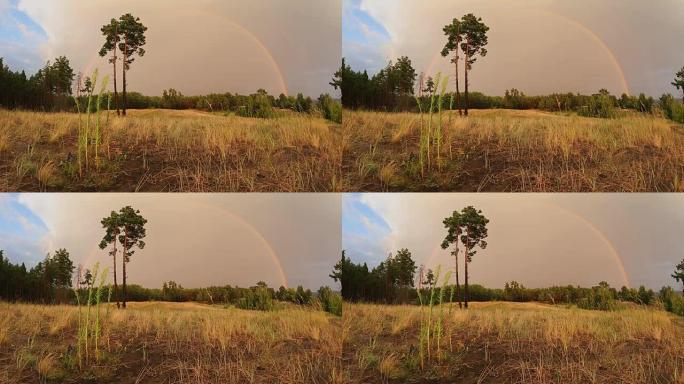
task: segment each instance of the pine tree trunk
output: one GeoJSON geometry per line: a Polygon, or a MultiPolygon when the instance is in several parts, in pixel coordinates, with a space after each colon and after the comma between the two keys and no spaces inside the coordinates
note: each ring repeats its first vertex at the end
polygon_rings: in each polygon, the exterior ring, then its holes
{"type": "Polygon", "coordinates": [[[116,239],[115,237],[113,251],[112,253],[114,270],[113,268],[114,278],[114,295],[116,300],[117,308],[117,309],[121,307],[120,306],[118,293],[117,272],[116,274],[117,269],[116,262],[116,255],[117,251],[116,246],[116,239]]]}
{"type": "MultiPolygon", "coordinates": [[[[124,247],[122,268],[123,274],[123,289],[122,306],[125,310],[126,306],[127,295],[126,288],[126,265],[127,261],[128,243],[127,231],[124,229],[124,247]]],[[[124,102],[124,116],[125,114],[125,100],[124,102]]]]}
{"type": "Polygon", "coordinates": [[[458,244],[454,253],[455,261],[455,272],[456,290],[456,294],[458,302],[459,308],[462,308],[462,304],[460,288],[458,268],[458,244]]]}
{"type": "Polygon", "coordinates": [[[122,267],[123,273],[123,289],[122,302],[122,306],[125,310],[126,306],[127,295],[126,288],[126,263],[125,252],[124,254],[124,258],[122,267]]]}
{"type": "MultiPolygon", "coordinates": [[[[464,77],[465,83],[465,98],[464,115],[468,117],[469,99],[469,92],[468,70],[469,64],[468,66],[469,58],[467,50],[469,49],[468,43],[466,43],[465,62],[465,79],[464,77]]],[[[466,258],[466,262],[467,264],[467,260],[466,258]]]]}
{"type": "Polygon", "coordinates": [[[455,67],[455,76],[456,98],[456,102],[459,113],[459,116],[462,116],[462,112],[460,100],[459,78],[458,65],[458,59],[459,61],[458,52],[458,44],[456,44],[456,51],[454,59],[455,67]]]}
{"type": "MultiPolygon", "coordinates": [[[[127,99],[127,91],[126,93],[127,85],[126,77],[127,67],[127,60],[128,56],[127,47],[126,41],[124,39],[124,49],[123,72],[123,98],[122,115],[126,117],[127,99]]],[[[124,278],[125,280],[125,276],[124,274],[124,278]]],[[[125,305],[125,300],[124,303],[125,305]]]]}
{"type": "MultiPolygon", "coordinates": [[[[465,261],[464,266],[465,275],[464,292],[464,308],[467,309],[468,307],[469,294],[468,283],[468,254],[469,250],[470,249],[466,248],[465,257],[464,256],[465,261]]],[[[467,108],[466,110],[466,116],[467,114],[467,108]]]]}
{"type": "MultiPolygon", "coordinates": [[[[119,39],[115,39],[114,47],[113,64],[113,70],[114,94],[114,101],[117,112],[117,116],[121,115],[120,114],[119,104],[118,100],[117,81],[117,70],[116,65],[117,57],[116,52],[117,54],[117,40],[119,39]]],[[[115,31],[116,36],[118,36],[118,26],[117,28],[116,26],[115,31]]]]}

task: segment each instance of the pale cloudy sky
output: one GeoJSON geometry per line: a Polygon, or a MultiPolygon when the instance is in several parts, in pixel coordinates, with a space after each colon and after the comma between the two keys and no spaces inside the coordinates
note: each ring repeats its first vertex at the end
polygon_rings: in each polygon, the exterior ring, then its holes
{"type": "Polygon", "coordinates": [[[397,249],[408,248],[417,262],[431,268],[441,265],[443,271],[453,268],[453,259],[440,246],[446,234],[442,221],[454,211],[470,205],[482,210],[484,215],[490,219],[487,249],[478,252],[469,267],[471,281],[493,287],[502,287],[506,281],[516,280],[530,287],[572,284],[591,286],[603,280],[617,287],[627,284],[633,286],[644,285],[657,289],[665,285],[681,288],[670,276],[675,266],[684,256],[681,245],[681,237],[684,226],[684,195],[678,194],[475,194],[459,193],[451,194],[431,193],[427,194],[348,194],[343,196],[343,247],[354,261],[367,263],[372,268],[397,249]]]}
{"type": "Polygon", "coordinates": [[[477,60],[472,73],[471,88],[490,94],[503,94],[504,90],[516,87],[530,95],[562,91],[593,93],[604,87],[617,94],[627,91],[660,96],[663,92],[678,93],[670,84],[675,74],[684,64],[684,59],[678,47],[684,39],[684,2],[677,0],[644,1],[640,0],[521,0],[343,0],[343,55],[353,67],[375,73],[391,59],[404,55],[411,57],[417,71],[433,75],[440,71],[453,77],[453,67],[448,58],[442,58],[439,54],[446,41],[442,31],[443,26],[467,13],[474,13],[490,26],[488,56],[477,60]]]}
{"type": "Polygon", "coordinates": [[[341,42],[341,0],[232,0],[228,1],[208,0],[97,0],[0,0],[0,54],[13,69],[24,68],[31,74],[48,60],[60,55],[69,57],[75,70],[88,73],[97,67],[104,73],[111,73],[111,66],[97,54],[103,42],[99,28],[112,18],[129,12],[139,17],[148,28],[145,58],[136,59],[129,74],[129,89],[157,95],[164,89],[173,87],[186,94],[195,94],[224,91],[252,93],[261,87],[276,95],[287,89],[292,95],[301,92],[315,97],[324,92],[334,93],[328,83],[340,62],[341,42]]]}
{"type": "Polygon", "coordinates": [[[104,233],[99,220],[127,204],[139,210],[148,221],[146,247],[135,254],[128,266],[129,281],[149,287],[160,287],[163,281],[173,280],[187,287],[196,287],[214,284],[252,285],[261,279],[276,287],[287,282],[289,286],[303,285],[314,290],[324,285],[339,288],[328,276],[341,253],[340,195],[332,194],[71,194],[0,194],[0,248],[9,259],[16,263],[25,262],[31,268],[49,252],[66,247],[75,262],[91,268],[97,260],[104,266],[111,266],[111,258],[98,245],[104,233]]]}

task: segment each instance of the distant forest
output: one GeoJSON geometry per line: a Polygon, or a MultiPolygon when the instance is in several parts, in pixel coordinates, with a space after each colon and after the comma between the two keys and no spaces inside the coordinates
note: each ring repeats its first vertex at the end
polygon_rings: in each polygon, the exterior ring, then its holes
{"type": "MultiPolygon", "coordinates": [[[[202,288],[185,288],[173,281],[168,281],[160,288],[146,288],[136,284],[128,285],[125,295],[127,301],[160,301],[183,302],[192,301],[213,304],[233,305],[242,309],[265,310],[273,310],[276,301],[289,302],[297,305],[318,307],[326,312],[341,315],[341,297],[329,287],[325,286],[314,292],[301,286],[290,288],[280,286],[277,290],[268,286],[264,281],[248,288],[228,285],[202,288]]],[[[87,297],[87,290],[96,286],[97,271],[84,270],[81,274],[74,274],[76,269],[67,250],[59,249],[32,268],[28,268],[23,264],[13,264],[0,249],[0,300],[15,302],[29,302],[47,304],[74,304],[76,300],[75,292],[81,292],[80,297],[87,297]]],[[[108,297],[113,300],[111,290],[108,297]]]]}
{"type": "MultiPolygon", "coordinates": [[[[442,28],[445,44],[440,53],[454,65],[454,76],[455,92],[447,94],[446,89],[450,76],[423,74],[418,75],[409,57],[403,56],[388,64],[375,75],[369,76],[367,71],[354,71],[342,58],[342,64],[330,84],[342,92],[342,103],[345,108],[389,111],[394,112],[406,111],[419,112],[438,110],[458,110],[459,114],[467,116],[469,108],[478,109],[506,108],[511,109],[535,109],[558,112],[575,112],[583,116],[606,118],[617,117],[616,108],[635,110],[644,113],[655,113],[661,111],[669,119],[684,123],[684,105],[669,94],[665,94],[657,101],[641,93],[637,97],[623,94],[619,97],[614,96],[604,89],[599,90],[596,94],[588,95],[569,93],[555,93],[550,95],[528,96],[516,89],[507,90],[504,96],[490,96],[469,90],[471,72],[478,59],[487,57],[488,33],[490,28],[483,20],[470,12],[453,20],[442,28]],[[459,80],[461,72],[464,79],[464,92],[461,98],[459,80]]],[[[684,67],[675,74],[672,85],[684,93],[684,67]]]]}
{"type": "Polygon", "coordinates": [[[106,103],[98,97],[97,105],[85,102],[97,93],[99,97],[104,93],[109,80],[108,75],[98,83],[97,69],[91,76],[76,75],[67,57],[61,55],[52,62],[48,61],[45,66],[32,76],[27,76],[25,71],[13,71],[8,68],[0,57],[0,107],[11,109],[23,109],[45,111],[80,111],[80,105],[87,105],[94,109],[116,110],[117,115],[126,115],[127,108],[136,109],[158,108],[175,109],[197,109],[212,112],[233,113],[246,117],[269,118],[277,116],[275,109],[287,109],[301,113],[321,113],[326,119],[341,123],[341,104],[327,94],[323,94],[315,101],[309,97],[305,97],[300,93],[295,96],[279,95],[277,99],[262,89],[251,95],[225,93],[194,96],[185,96],[175,89],[164,90],[162,96],[148,96],[128,91],[127,73],[135,61],[145,56],[146,34],[147,28],[139,18],[127,12],[117,18],[113,18],[99,29],[103,38],[103,44],[98,53],[100,57],[106,57],[112,66],[113,93],[106,91],[106,103]],[[121,99],[118,90],[118,76],[122,77],[120,82],[122,86],[121,99]]]}
{"type": "MultiPolygon", "coordinates": [[[[163,91],[162,96],[149,96],[134,92],[127,92],[126,102],[127,108],[136,109],[162,108],[167,109],[195,109],[211,112],[232,113],[247,117],[268,118],[277,116],[278,109],[310,114],[320,114],[327,119],[336,122],[341,122],[341,103],[327,94],[323,94],[315,100],[300,93],[295,96],[281,94],[277,97],[270,95],[263,89],[257,90],[254,94],[244,95],[228,92],[194,96],[187,96],[171,88],[163,91]]],[[[25,71],[12,71],[0,57],[0,107],[8,109],[19,109],[52,112],[64,111],[76,112],[76,99],[81,100],[81,105],[86,105],[87,95],[95,92],[91,79],[87,77],[77,76],[71,66],[68,58],[61,56],[52,61],[48,61],[45,66],[29,77],[25,71]]],[[[109,100],[105,99],[101,108],[115,110],[109,93],[109,100]]]]}
{"type": "MultiPolygon", "coordinates": [[[[684,316],[684,296],[670,287],[664,287],[658,292],[646,288],[642,285],[638,288],[629,288],[624,286],[619,289],[613,288],[606,282],[601,282],[595,287],[565,286],[556,286],[545,288],[528,288],[515,281],[506,282],[504,288],[488,288],[478,284],[470,284],[467,291],[458,291],[456,286],[440,279],[440,271],[422,270],[416,275],[418,269],[409,250],[403,249],[391,255],[377,266],[370,269],[366,263],[355,263],[343,253],[341,259],[335,266],[331,277],[341,282],[343,300],[351,302],[364,302],[390,304],[420,304],[419,291],[422,297],[435,302],[448,303],[462,302],[467,299],[476,302],[499,301],[522,302],[541,302],[551,304],[575,305],[585,309],[610,310],[618,307],[618,301],[635,303],[641,305],[662,305],[664,309],[684,316]]],[[[678,273],[684,273],[684,261],[677,268],[678,273]]]]}
{"type": "MultiPolygon", "coordinates": [[[[428,77],[417,83],[417,74],[408,57],[401,57],[395,62],[391,62],[377,74],[370,77],[366,71],[354,71],[343,59],[341,67],[335,74],[331,84],[341,90],[343,108],[358,110],[370,110],[394,112],[429,112],[431,103],[433,110],[454,110],[465,108],[465,99],[461,98],[457,101],[456,92],[446,92],[441,94],[435,79],[428,77]]],[[[582,116],[608,118],[616,117],[618,109],[631,110],[644,113],[662,113],[665,117],[684,124],[684,104],[669,94],[665,94],[657,100],[642,93],[637,96],[624,94],[618,97],[603,89],[592,95],[585,95],[574,93],[556,93],[548,95],[530,96],[517,89],[510,89],[502,96],[493,96],[474,91],[469,92],[468,107],[472,109],[510,109],[523,110],[534,109],[552,112],[575,112],[582,116]]]]}

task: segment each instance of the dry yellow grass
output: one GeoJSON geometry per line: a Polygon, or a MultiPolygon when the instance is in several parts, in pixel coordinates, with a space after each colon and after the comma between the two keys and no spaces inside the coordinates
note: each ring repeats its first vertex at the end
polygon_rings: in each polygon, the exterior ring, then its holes
{"type": "Polygon", "coordinates": [[[101,308],[102,328],[100,343],[101,360],[79,370],[76,355],[77,307],[0,303],[0,335],[5,329],[6,338],[0,349],[0,383],[33,383],[40,377],[69,382],[128,383],[140,382],[229,383],[339,383],[341,343],[338,337],[338,319],[323,312],[291,306],[271,312],[250,311],[191,303],[131,303],[127,310],[101,308]]]}
{"type": "Polygon", "coordinates": [[[227,116],[196,111],[132,110],[128,117],[103,116],[99,149],[99,167],[92,161],[94,154],[90,153],[91,162],[88,172],[80,174],[77,162],[78,115],[70,113],[43,113],[0,110],[0,189],[7,191],[44,189],[70,191],[292,191],[333,191],[341,188],[338,182],[341,162],[340,127],[318,117],[293,113],[285,113],[274,119],[245,118],[232,115],[227,116]],[[50,175],[30,171],[38,168],[37,164],[53,164],[50,175]]]}
{"type": "MultiPolygon", "coordinates": [[[[454,112],[443,117],[443,137],[439,163],[435,159],[430,170],[422,176],[419,160],[421,117],[416,113],[391,113],[352,111],[345,110],[343,117],[344,150],[343,163],[344,184],[350,190],[372,191],[381,190],[406,191],[684,191],[684,127],[664,119],[635,113],[625,113],[617,119],[600,119],[533,111],[495,110],[474,110],[469,118],[459,118],[454,112]]],[[[425,126],[429,116],[423,115],[425,126]]]]}
{"type": "Polygon", "coordinates": [[[610,312],[592,311],[533,303],[472,303],[472,309],[462,310],[445,308],[440,352],[421,369],[419,357],[420,306],[393,306],[362,304],[346,304],[344,308],[343,359],[347,383],[405,382],[520,383],[680,383],[684,376],[684,320],[661,310],[634,308],[610,312]]]}

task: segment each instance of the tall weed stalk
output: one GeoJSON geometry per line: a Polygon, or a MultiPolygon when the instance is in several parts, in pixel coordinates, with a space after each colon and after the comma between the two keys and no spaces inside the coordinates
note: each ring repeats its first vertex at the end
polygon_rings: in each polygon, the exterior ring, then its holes
{"type": "MultiPolygon", "coordinates": [[[[77,112],[79,116],[78,139],[78,149],[77,158],[80,176],[83,176],[84,171],[87,172],[89,165],[89,153],[92,144],[95,156],[96,167],[99,167],[99,150],[101,123],[100,117],[102,108],[103,97],[109,81],[109,76],[105,76],[100,84],[99,90],[95,94],[95,90],[98,85],[99,72],[95,69],[92,76],[92,85],[85,96],[86,106],[85,112],[81,107],[81,96],[74,96],[77,112]],[[91,121],[95,113],[94,119],[95,131],[91,134],[91,121]]],[[[107,110],[109,110],[111,96],[108,96],[108,103],[107,110]]],[[[109,113],[106,120],[109,121],[109,113]]]]}
{"type": "Polygon", "coordinates": [[[104,268],[101,272],[99,263],[97,263],[93,269],[93,274],[94,278],[87,288],[78,289],[74,289],[78,310],[77,353],[79,368],[83,367],[84,362],[87,363],[91,361],[90,350],[94,347],[95,361],[99,362],[100,358],[99,347],[100,334],[101,330],[100,313],[101,296],[108,276],[108,268],[104,268]],[[87,301],[83,302],[80,296],[87,294],[87,301]],[[85,306],[85,311],[82,307],[85,306]],[[91,312],[94,317],[91,317],[91,312]]]}

